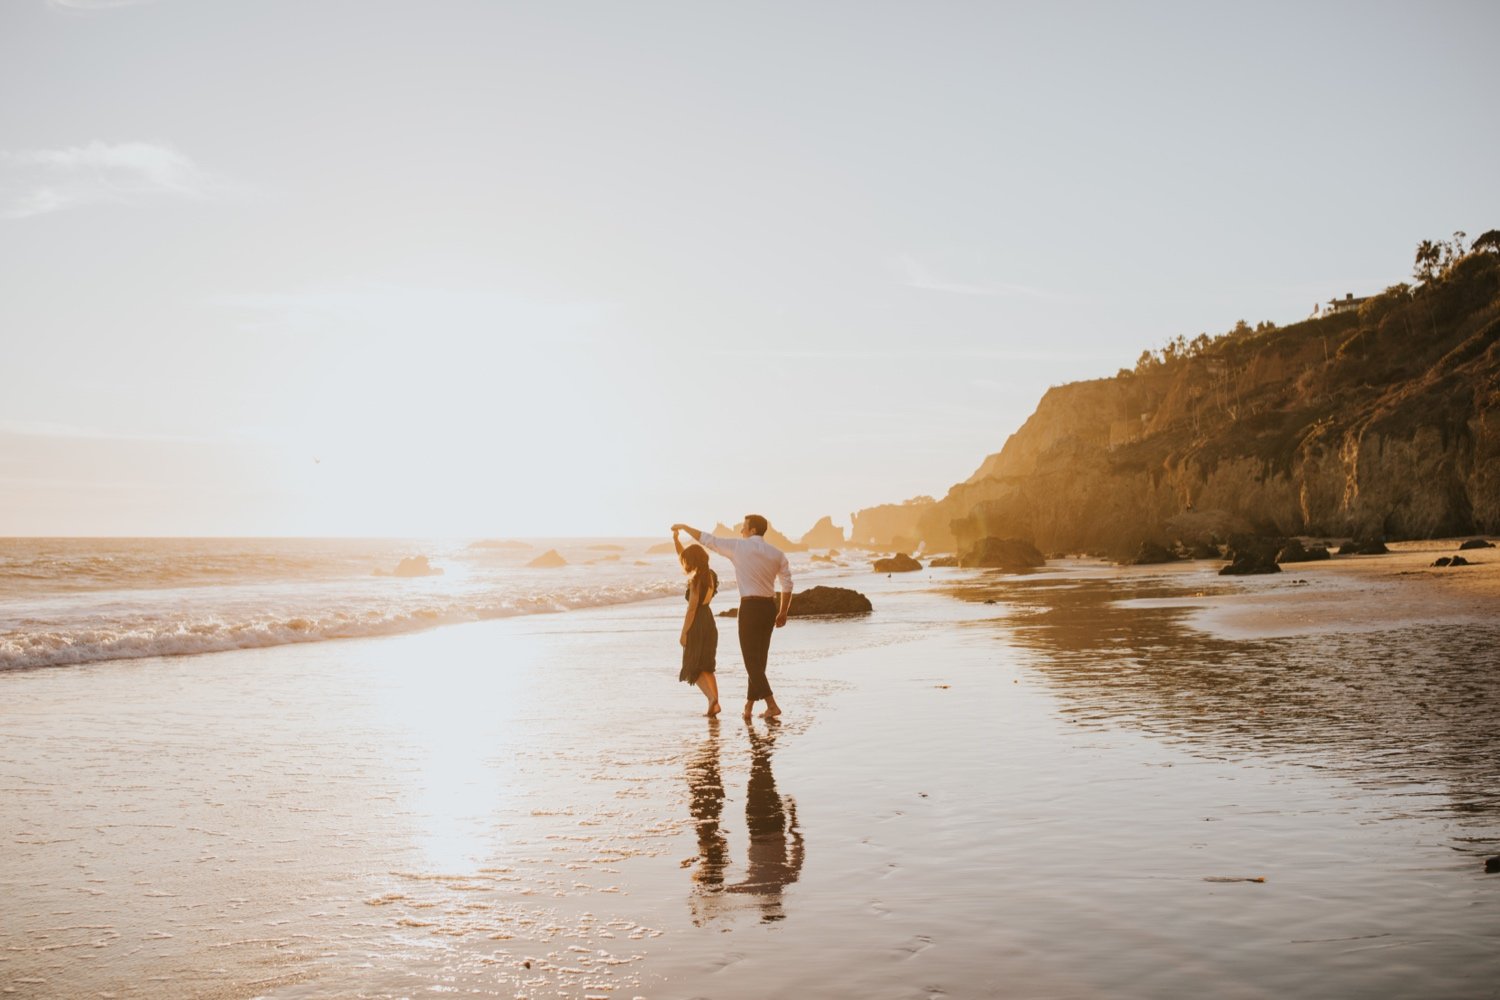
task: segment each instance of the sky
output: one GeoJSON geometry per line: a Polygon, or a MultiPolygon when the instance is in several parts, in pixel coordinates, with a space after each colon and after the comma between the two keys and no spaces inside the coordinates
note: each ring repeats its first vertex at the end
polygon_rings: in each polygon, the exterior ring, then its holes
{"type": "Polygon", "coordinates": [[[380,535],[468,537],[661,534],[676,520],[707,526],[758,511],[795,538],[820,517],[947,490],[1005,444],[1050,386],[1112,374],[1173,337],[1305,318],[1319,300],[1374,292],[1408,277],[1417,241],[1500,227],[1500,107],[1490,73],[1500,9],[1496,3],[506,2],[491,0],[2,0],[0,33],[0,535],[380,535]]]}

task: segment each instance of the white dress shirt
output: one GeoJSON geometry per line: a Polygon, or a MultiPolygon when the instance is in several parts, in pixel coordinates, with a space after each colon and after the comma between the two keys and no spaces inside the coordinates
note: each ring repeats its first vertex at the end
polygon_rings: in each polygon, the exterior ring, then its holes
{"type": "Polygon", "coordinates": [[[736,539],[721,538],[705,532],[698,539],[705,549],[729,558],[735,569],[739,592],[742,597],[773,597],[778,582],[783,593],[791,593],[793,584],[789,562],[785,554],[765,541],[763,536],[753,535],[748,538],[736,539]]]}

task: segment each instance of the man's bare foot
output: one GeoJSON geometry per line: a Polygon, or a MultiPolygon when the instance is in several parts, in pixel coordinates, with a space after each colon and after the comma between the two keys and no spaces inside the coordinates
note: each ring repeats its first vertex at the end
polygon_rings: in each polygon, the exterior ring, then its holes
{"type": "Polygon", "coordinates": [[[781,710],[776,702],[773,698],[768,698],[766,710],[761,716],[768,719],[773,719],[781,715],[781,710]]]}

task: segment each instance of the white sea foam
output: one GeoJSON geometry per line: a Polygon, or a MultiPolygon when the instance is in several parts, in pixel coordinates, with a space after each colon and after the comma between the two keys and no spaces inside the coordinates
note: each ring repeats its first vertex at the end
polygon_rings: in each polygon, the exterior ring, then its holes
{"type": "Polygon", "coordinates": [[[655,599],[683,592],[683,577],[672,555],[646,552],[656,539],[554,540],[502,547],[428,541],[149,539],[144,540],[0,539],[0,670],[73,665],[109,660],[181,655],[410,632],[438,626],[655,599]],[[388,575],[403,557],[424,554],[441,575],[405,579],[388,575]],[[526,563],[551,547],[561,551],[569,565],[556,569],[531,569],[526,563]]]}
{"type": "Polygon", "coordinates": [[[681,584],[673,582],[585,591],[541,592],[509,600],[430,603],[359,613],[327,609],[280,615],[266,613],[239,617],[209,612],[189,612],[131,616],[108,620],[79,621],[60,628],[36,627],[43,623],[31,618],[33,627],[13,629],[0,636],[0,670],[35,667],[73,665],[104,660],[193,654],[346,638],[398,634],[444,625],[653,599],[677,592],[681,584]]]}

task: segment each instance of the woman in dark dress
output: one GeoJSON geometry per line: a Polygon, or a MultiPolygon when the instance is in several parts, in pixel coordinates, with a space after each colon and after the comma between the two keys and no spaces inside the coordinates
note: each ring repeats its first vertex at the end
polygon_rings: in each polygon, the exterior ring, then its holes
{"type": "Polygon", "coordinates": [[[707,714],[711,719],[721,711],[715,674],[718,633],[710,603],[718,588],[717,574],[709,567],[708,552],[700,545],[683,546],[675,530],[673,540],[683,570],[690,578],[686,594],[687,609],[680,637],[683,653],[679,680],[698,686],[709,702],[707,714]]]}

